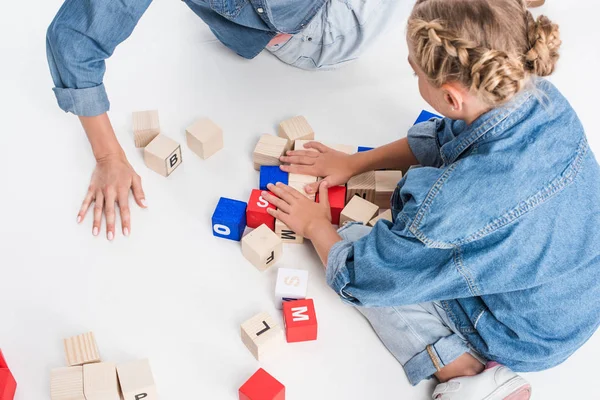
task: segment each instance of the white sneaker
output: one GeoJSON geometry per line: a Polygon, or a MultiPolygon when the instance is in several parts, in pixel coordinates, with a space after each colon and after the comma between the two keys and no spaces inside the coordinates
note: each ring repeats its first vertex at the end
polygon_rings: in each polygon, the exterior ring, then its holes
{"type": "Polygon", "coordinates": [[[455,378],[446,383],[438,384],[432,396],[433,400],[529,400],[531,395],[531,386],[527,381],[506,367],[494,362],[491,362],[486,365],[486,369],[480,374],[475,376],[455,378]]]}

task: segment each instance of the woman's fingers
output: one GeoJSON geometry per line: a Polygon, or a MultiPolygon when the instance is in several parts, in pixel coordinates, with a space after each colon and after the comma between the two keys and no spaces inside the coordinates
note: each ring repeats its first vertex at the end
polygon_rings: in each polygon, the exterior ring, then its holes
{"type": "Polygon", "coordinates": [[[104,196],[101,190],[97,190],[95,196],[94,212],[93,223],[93,230],[92,232],[95,237],[99,234],[100,230],[104,205],[104,196]]]}
{"type": "Polygon", "coordinates": [[[262,198],[279,209],[287,213],[291,212],[290,211],[290,206],[288,203],[281,199],[265,191],[264,190],[261,194],[262,198]]]}
{"type": "Polygon", "coordinates": [[[94,190],[90,187],[83,201],[78,214],[77,219],[77,223],[78,223],[82,222],[86,215],[89,208],[89,207],[94,199],[94,190]]]}
{"type": "Polygon", "coordinates": [[[117,197],[119,208],[123,235],[128,237],[131,230],[130,221],[129,194],[129,188],[125,189],[121,189],[117,197]]]}
{"type": "Polygon", "coordinates": [[[140,175],[135,175],[132,181],[132,189],[133,195],[135,200],[138,205],[139,206],[143,208],[147,208],[147,203],[145,198],[145,194],[143,190],[141,179],[140,175]]]}
{"type": "Polygon", "coordinates": [[[116,215],[115,210],[116,194],[113,189],[108,189],[105,198],[105,211],[104,209],[106,220],[106,224],[107,240],[113,240],[114,236],[115,228],[115,223],[116,215]]]}

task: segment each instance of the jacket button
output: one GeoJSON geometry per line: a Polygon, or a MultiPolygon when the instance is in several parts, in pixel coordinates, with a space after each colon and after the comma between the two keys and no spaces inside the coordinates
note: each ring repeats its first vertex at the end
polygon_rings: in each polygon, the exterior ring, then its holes
{"type": "Polygon", "coordinates": [[[257,11],[260,15],[261,14],[264,12],[264,9],[262,8],[258,8],[257,11]]]}

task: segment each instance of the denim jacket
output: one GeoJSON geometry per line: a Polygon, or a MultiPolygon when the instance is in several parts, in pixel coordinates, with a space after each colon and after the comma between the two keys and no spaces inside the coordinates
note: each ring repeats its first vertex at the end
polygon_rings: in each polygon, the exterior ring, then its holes
{"type": "Polygon", "coordinates": [[[399,183],[392,200],[394,223],[380,221],[367,236],[356,242],[340,241],[330,251],[327,272],[328,284],[348,303],[370,307],[406,305],[438,300],[460,331],[479,354],[520,371],[537,371],[559,364],[590,338],[600,323],[600,171],[577,115],[559,91],[547,81],[539,79],[509,103],[485,114],[469,126],[460,120],[434,119],[411,128],[408,137],[409,145],[423,167],[410,170],[399,183]]]}
{"type": "MultiPolygon", "coordinates": [[[[118,45],[128,38],[152,0],[66,0],[48,29],[47,36],[47,56],[55,87],[54,91],[61,109],[82,116],[95,116],[105,113],[110,107],[103,81],[105,70],[105,60],[111,56],[118,45]]],[[[327,0],[183,0],[187,5],[208,24],[211,30],[220,41],[242,57],[252,58],[259,54],[278,32],[295,34],[301,31],[323,6],[327,0]]]]}

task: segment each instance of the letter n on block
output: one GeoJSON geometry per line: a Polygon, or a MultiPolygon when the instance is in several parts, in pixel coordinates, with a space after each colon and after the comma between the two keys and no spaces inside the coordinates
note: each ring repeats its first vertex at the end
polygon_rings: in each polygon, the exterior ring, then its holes
{"type": "Polygon", "coordinates": [[[286,333],[286,339],[288,343],[317,340],[318,326],[313,299],[302,300],[292,301],[283,303],[284,318],[286,333]]]}

